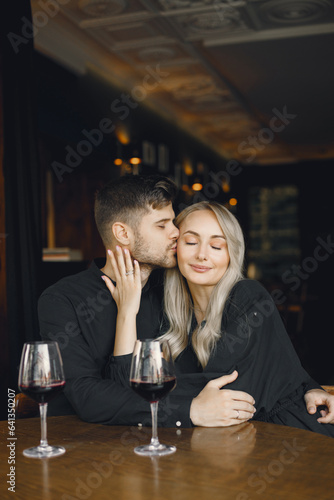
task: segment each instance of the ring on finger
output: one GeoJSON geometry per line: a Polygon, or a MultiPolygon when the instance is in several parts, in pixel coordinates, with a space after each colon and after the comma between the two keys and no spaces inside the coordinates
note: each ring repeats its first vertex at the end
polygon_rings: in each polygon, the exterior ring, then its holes
{"type": "Polygon", "coordinates": [[[126,276],[134,274],[134,269],[128,271],[126,271],[125,274],[126,276]]]}
{"type": "Polygon", "coordinates": [[[236,419],[239,419],[240,415],[240,414],[239,410],[236,410],[237,414],[236,419]]]}

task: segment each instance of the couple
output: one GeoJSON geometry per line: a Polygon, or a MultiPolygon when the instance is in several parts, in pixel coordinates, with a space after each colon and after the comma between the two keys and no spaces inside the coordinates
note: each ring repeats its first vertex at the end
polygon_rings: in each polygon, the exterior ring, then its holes
{"type": "Polygon", "coordinates": [[[324,424],[334,421],[333,398],[312,381],[300,364],[269,295],[257,282],[242,279],[244,248],[242,232],[235,218],[219,204],[205,202],[188,207],[177,218],[175,227],[172,203],[175,196],[175,185],[167,178],[134,176],[121,178],[109,184],[97,194],[95,208],[96,223],[105,246],[110,251],[103,266],[96,262],[86,271],[62,280],[45,291],[38,302],[42,337],[59,341],[65,368],[67,408],[58,401],[58,414],[75,412],[83,419],[93,422],[130,425],[150,421],[149,406],[129,388],[129,362],[135,339],[160,336],[169,340],[177,369],[178,385],[161,406],[159,424],[167,426],[223,426],[234,425],[254,418],[308,429],[333,436],[333,427],[324,424]],[[162,288],[160,267],[166,269],[164,303],[165,315],[162,319],[162,288]],[[175,255],[177,237],[178,241],[178,270],[175,255]],[[316,406],[327,405],[327,410],[317,411],[316,406]],[[112,294],[102,288],[104,280],[112,294]]]}

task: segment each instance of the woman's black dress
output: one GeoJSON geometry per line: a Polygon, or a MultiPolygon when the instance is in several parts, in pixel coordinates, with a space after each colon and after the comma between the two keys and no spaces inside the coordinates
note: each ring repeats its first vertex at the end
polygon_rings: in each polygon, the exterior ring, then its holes
{"type": "Polygon", "coordinates": [[[191,334],[188,346],[178,357],[175,362],[181,383],[188,383],[190,387],[197,384],[204,386],[207,381],[237,370],[239,375],[235,381],[224,388],[244,391],[252,395],[255,400],[256,411],[254,419],[313,431],[334,437],[334,426],[330,424],[321,424],[316,421],[321,416],[319,411],[311,416],[307,411],[304,399],[305,391],[322,387],[312,379],[303,368],[289,338],[272,298],[262,285],[255,281],[246,279],[239,282],[233,288],[226,304],[222,320],[222,336],[203,371],[199,365],[191,344],[191,334]]]}

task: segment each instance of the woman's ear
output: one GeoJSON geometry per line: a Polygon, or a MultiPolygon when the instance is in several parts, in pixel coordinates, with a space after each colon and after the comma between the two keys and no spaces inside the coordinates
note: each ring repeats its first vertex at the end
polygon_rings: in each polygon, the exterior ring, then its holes
{"type": "Polygon", "coordinates": [[[116,243],[122,245],[120,246],[125,246],[130,245],[132,232],[130,227],[126,224],[119,222],[115,222],[112,227],[112,231],[114,236],[116,240],[116,243]]]}

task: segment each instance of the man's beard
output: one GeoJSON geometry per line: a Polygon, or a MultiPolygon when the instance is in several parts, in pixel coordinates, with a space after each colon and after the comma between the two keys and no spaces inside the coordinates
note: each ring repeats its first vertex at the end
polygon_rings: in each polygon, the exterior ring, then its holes
{"type": "Polygon", "coordinates": [[[176,255],[169,251],[175,244],[175,242],[166,248],[164,255],[158,255],[153,253],[150,247],[150,245],[145,243],[143,238],[139,234],[135,234],[135,243],[134,248],[132,252],[132,257],[138,261],[141,269],[151,270],[158,268],[171,268],[176,266],[176,255]]]}

